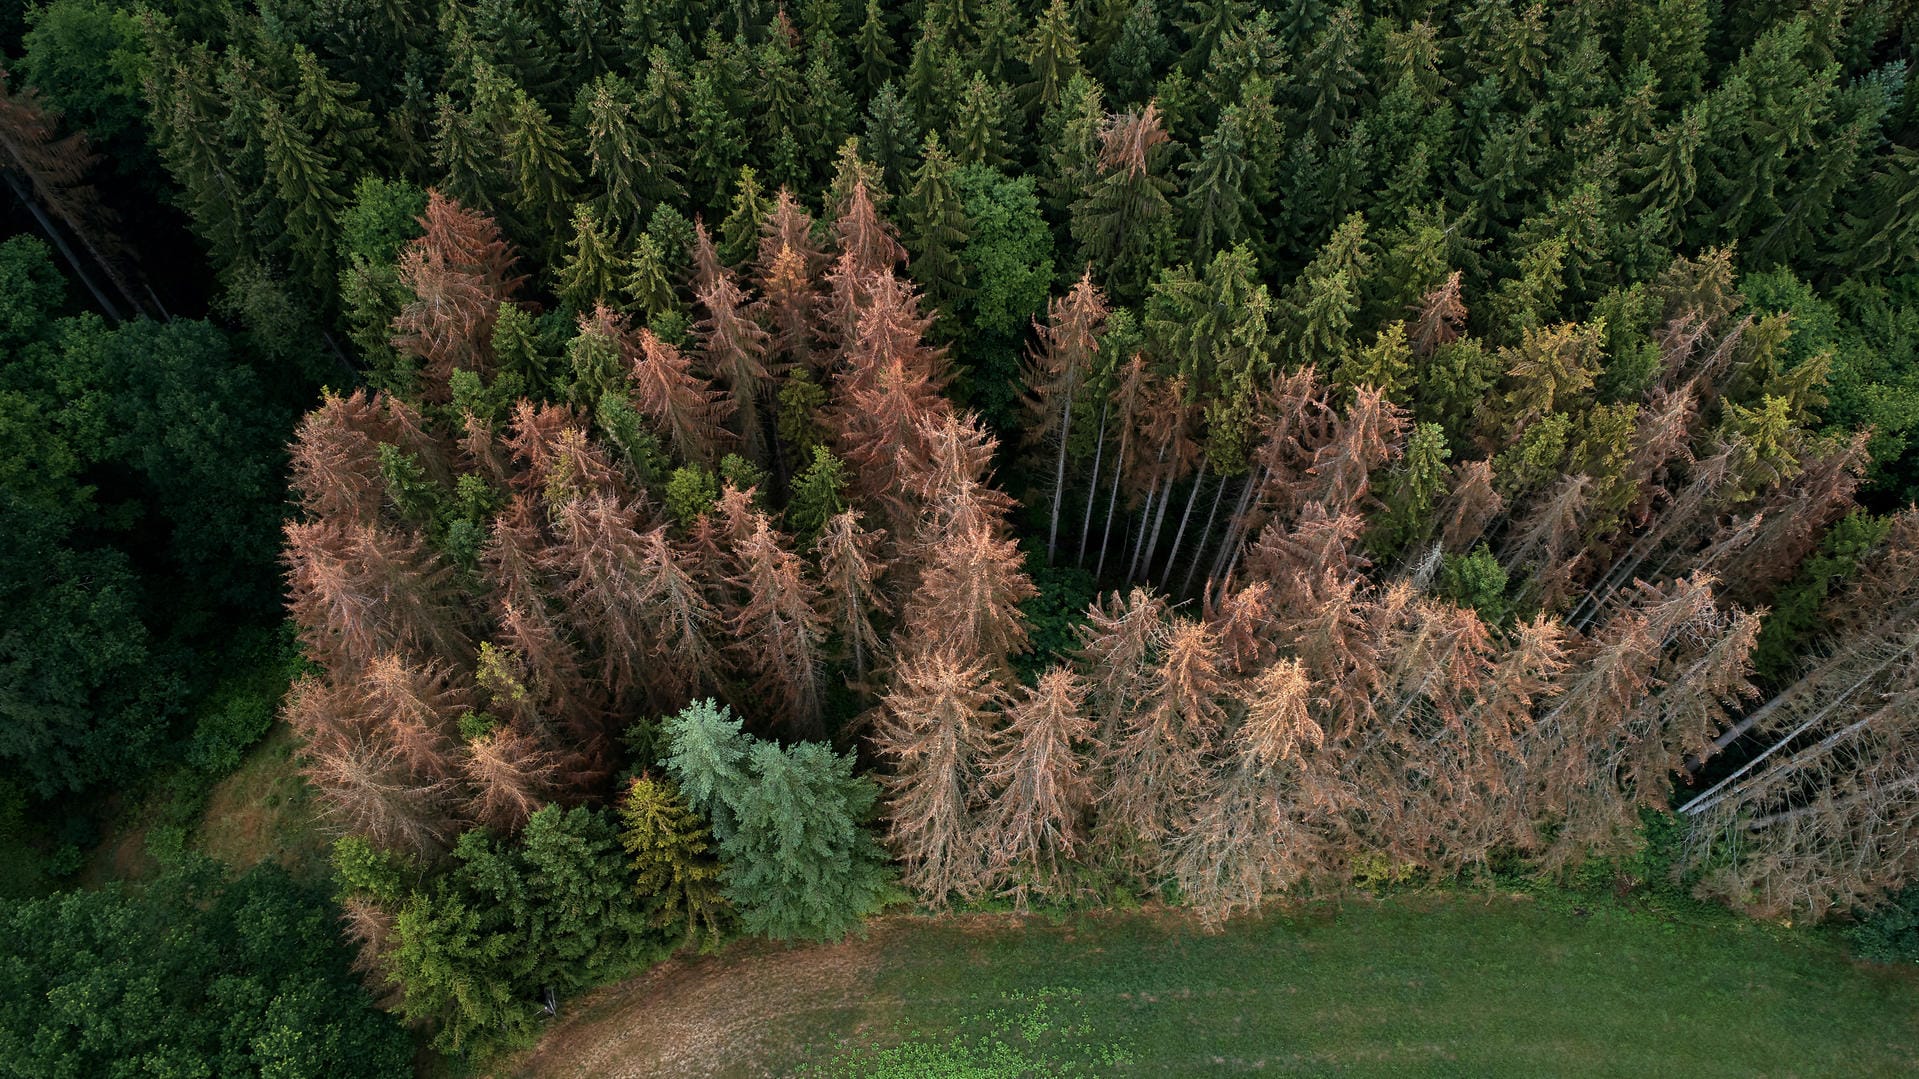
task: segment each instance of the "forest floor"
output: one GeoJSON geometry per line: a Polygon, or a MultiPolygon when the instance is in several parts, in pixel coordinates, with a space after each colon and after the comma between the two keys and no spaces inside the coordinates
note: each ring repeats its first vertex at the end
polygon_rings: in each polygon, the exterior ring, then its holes
{"type": "Polygon", "coordinates": [[[1861,1076],[1919,1074],[1919,971],[1854,963],[1832,937],[1725,917],[1692,919],[1522,895],[1453,893],[1352,901],[1235,923],[1211,935],[1184,916],[1165,912],[1080,916],[1058,922],[1004,915],[880,918],[862,939],[800,948],[741,941],[712,956],[678,959],[570,1003],[539,1044],[495,1073],[524,1076],[761,1076],[822,1067],[833,1075],[965,1075],[1032,1074],[1029,1064],[1093,1075],[1311,1074],[1372,1075],[1861,1076]],[[955,1061],[1018,1059],[1010,1070],[965,1070],[955,1061]],[[938,1046],[905,1062],[882,1051],[938,1046]]]}
{"type": "MultiPolygon", "coordinates": [[[[248,749],[237,768],[221,778],[205,780],[204,805],[194,810],[180,837],[185,847],[223,862],[236,873],[268,859],[279,863],[297,878],[312,879],[326,873],[332,840],[320,820],[311,790],[299,774],[296,737],[284,723],[276,721],[266,736],[248,749]]],[[[141,800],[118,803],[107,810],[109,821],[103,840],[91,851],[76,883],[96,888],[110,881],[139,881],[153,876],[161,867],[150,848],[158,823],[178,814],[167,804],[174,795],[164,788],[152,790],[141,800]]]]}
{"type": "Polygon", "coordinates": [[[298,743],[289,726],[277,721],[266,738],[250,751],[239,768],[214,786],[193,839],[194,847],[239,871],[271,858],[298,877],[325,872],[332,840],[321,822],[312,792],[299,773],[296,757],[298,743]]]}

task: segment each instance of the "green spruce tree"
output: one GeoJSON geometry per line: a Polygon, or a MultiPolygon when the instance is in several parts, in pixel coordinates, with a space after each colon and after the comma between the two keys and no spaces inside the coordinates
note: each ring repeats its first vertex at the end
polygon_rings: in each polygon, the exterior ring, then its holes
{"type": "Polygon", "coordinates": [[[963,203],[953,183],[954,166],[936,135],[929,135],[924,146],[921,166],[915,174],[912,188],[902,201],[905,223],[902,237],[911,257],[909,269],[934,306],[947,316],[969,295],[966,267],[959,256],[968,239],[969,227],[963,203]]]}

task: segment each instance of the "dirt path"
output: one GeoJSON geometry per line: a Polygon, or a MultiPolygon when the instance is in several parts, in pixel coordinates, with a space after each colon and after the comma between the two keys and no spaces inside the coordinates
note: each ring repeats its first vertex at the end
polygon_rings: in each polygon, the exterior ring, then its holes
{"type": "Polygon", "coordinates": [[[886,1006],[871,997],[872,978],[894,937],[909,930],[904,920],[873,925],[866,938],[831,944],[784,948],[772,945],[734,946],[723,955],[672,960],[635,979],[600,989],[568,1005],[568,1012],[549,1028],[538,1046],[501,1073],[530,1077],[752,1076],[770,1074],[761,1063],[772,1051],[788,1049],[816,1038],[828,1016],[886,1006]]]}

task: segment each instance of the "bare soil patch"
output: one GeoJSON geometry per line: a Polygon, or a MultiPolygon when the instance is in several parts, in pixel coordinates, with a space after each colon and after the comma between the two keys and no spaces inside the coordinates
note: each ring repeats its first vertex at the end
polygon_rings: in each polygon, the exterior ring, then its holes
{"type": "Polygon", "coordinates": [[[875,924],[866,936],[826,945],[782,946],[766,943],[741,943],[718,955],[672,959],[637,978],[598,990],[568,1005],[532,1051],[501,1070],[501,1074],[534,1077],[771,1076],[762,1061],[810,1040],[821,1029],[842,1028],[850,1013],[886,1012],[889,1002],[874,998],[872,979],[894,939],[911,932],[907,918],[875,924]]]}

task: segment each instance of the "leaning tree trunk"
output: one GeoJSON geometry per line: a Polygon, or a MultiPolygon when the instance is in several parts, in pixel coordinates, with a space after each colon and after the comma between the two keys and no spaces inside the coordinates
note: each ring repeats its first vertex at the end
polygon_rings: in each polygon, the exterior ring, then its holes
{"type": "Polygon", "coordinates": [[[1102,407],[1096,443],[1096,450],[1089,487],[1085,512],[1083,520],[1076,566],[1083,566],[1096,501],[1103,455],[1103,445],[1108,403],[1102,403],[1102,407]]]}
{"type": "MultiPolygon", "coordinates": [[[[1720,792],[1740,779],[1774,754],[1811,730],[1849,700],[1872,679],[1898,662],[1909,659],[1919,648],[1919,635],[1915,635],[1905,646],[1890,654],[1846,686],[1840,693],[1815,710],[1810,717],[1796,726],[1712,787],[1694,797],[1677,810],[1682,815],[1695,815],[1710,808],[1724,797],[1720,792]]],[[[1790,688],[1726,733],[1736,738],[1749,730],[1794,695],[1790,688]]]]}
{"type": "Polygon", "coordinates": [[[1131,433],[1129,424],[1122,426],[1121,438],[1116,457],[1115,471],[1104,525],[1099,559],[1096,567],[1095,580],[1099,579],[1103,574],[1103,568],[1110,546],[1111,531],[1118,502],[1120,498],[1127,452],[1131,433]]]}
{"type": "Polygon", "coordinates": [[[1235,563],[1239,545],[1242,541],[1244,528],[1256,491],[1265,483],[1270,474],[1270,470],[1264,470],[1257,481],[1250,473],[1229,522],[1227,534],[1216,556],[1210,575],[1211,580],[1223,582],[1231,571],[1231,563],[1235,563]]]}
{"type": "Polygon", "coordinates": [[[1199,536],[1188,571],[1181,584],[1181,594],[1189,594],[1194,576],[1204,555],[1207,542],[1212,534],[1227,482],[1227,477],[1221,477],[1216,484],[1215,496],[1212,502],[1206,522],[1199,536]]]}
{"type": "Polygon", "coordinates": [[[1156,476],[1139,513],[1138,530],[1135,535],[1128,561],[1127,580],[1137,579],[1153,512],[1160,490],[1160,479],[1156,476]]]}
{"type": "Polygon", "coordinates": [[[1147,499],[1140,512],[1140,530],[1135,539],[1127,573],[1128,580],[1136,579],[1139,570],[1140,556],[1143,552],[1148,522],[1157,497],[1161,493],[1162,477],[1160,473],[1170,443],[1162,444],[1155,459],[1153,470],[1153,481],[1149,489],[1147,499]]]}
{"type": "Polygon", "coordinates": [[[1169,580],[1176,567],[1178,554],[1182,546],[1184,534],[1187,530],[1194,507],[1203,488],[1209,462],[1203,456],[1192,488],[1164,566],[1164,574],[1169,580]]]}
{"type": "Polygon", "coordinates": [[[1163,489],[1163,493],[1158,505],[1151,529],[1150,537],[1147,541],[1143,557],[1138,570],[1139,576],[1148,576],[1166,514],[1167,507],[1172,500],[1176,481],[1169,475],[1163,489]]]}
{"type": "Polygon", "coordinates": [[[22,204],[26,207],[78,278],[109,318],[116,323],[125,320],[120,310],[96,283],[82,262],[45,212],[12,172],[7,172],[6,177],[9,186],[22,204]]]}
{"type": "Polygon", "coordinates": [[[1061,500],[1064,493],[1064,479],[1069,441],[1073,390],[1070,384],[1062,395],[1062,403],[1058,454],[1050,518],[1047,554],[1049,564],[1054,562],[1061,500]]]}

